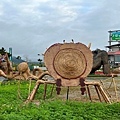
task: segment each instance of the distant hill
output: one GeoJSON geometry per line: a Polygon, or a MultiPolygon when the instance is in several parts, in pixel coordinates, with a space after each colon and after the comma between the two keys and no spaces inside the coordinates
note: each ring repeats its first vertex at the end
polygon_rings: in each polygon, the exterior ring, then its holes
{"type": "MultiPolygon", "coordinates": [[[[16,58],[18,57],[13,56],[12,58],[12,62],[15,64],[19,64],[23,62],[27,62],[24,60],[16,58]]],[[[27,63],[30,65],[33,64],[34,65],[38,65],[39,67],[40,63],[37,61],[32,61],[27,63]]],[[[45,63],[41,62],[42,65],[45,63]]]]}
{"type": "Polygon", "coordinates": [[[15,64],[18,64],[22,62],[26,62],[25,61],[21,59],[17,59],[14,55],[12,58],[12,62],[15,64]]]}

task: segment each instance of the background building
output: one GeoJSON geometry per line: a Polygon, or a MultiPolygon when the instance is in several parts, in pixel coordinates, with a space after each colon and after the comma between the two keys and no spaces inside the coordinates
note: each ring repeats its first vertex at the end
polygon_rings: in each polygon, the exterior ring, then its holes
{"type": "Polygon", "coordinates": [[[109,60],[111,67],[116,67],[120,66],[120,30],[116,30],[114,31],[108,31],[109,33],[109,42],[108,40],[109,45],[105,47],[109,50],[108,51],[109,60]]]}

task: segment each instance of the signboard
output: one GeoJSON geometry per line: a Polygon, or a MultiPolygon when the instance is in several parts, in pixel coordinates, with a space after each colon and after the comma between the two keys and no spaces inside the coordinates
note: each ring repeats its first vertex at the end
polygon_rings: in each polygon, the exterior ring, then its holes
{"type": "Polygon", "coordinates": [[[112,41],[120,41],[120,31],[115,31],[117,32],[112,32],[111,34],[112,36],[111,35],[112,41]]]}

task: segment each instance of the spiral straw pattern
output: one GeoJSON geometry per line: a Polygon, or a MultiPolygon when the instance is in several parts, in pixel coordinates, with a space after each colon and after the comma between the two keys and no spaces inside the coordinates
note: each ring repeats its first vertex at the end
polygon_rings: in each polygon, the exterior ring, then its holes
{"type": "Polygon", "coordinates": [[[58,74],[64,78],[69,79],[71,79],[76,78],[80,76],[85,72],[87,64],[86,59],[83,53],[80,51],[76,49],[70,48],[65,48],[67,49],[63,49],[59,51],[56,55],[54,59],[54,64],[53,62],[54,68],[57,73],[58,74]]]}

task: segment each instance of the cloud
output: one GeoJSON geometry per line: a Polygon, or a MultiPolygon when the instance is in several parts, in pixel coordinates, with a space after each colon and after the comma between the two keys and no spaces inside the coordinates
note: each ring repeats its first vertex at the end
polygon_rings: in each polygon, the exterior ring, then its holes
{"type": "Polygon", "coordinates": [[[93,50],[97,48],[104,49],[107,44],[108,46],[108,30],[120,29],[119,21],[120,17],[119,18],[120,10],[119,12],[120,4],[119,0],[110,1],[102,0],[98,1],[94,0],[91,1],[87,0],[1,0],[0,3],[0,46],[6,48],[13,47],[13,55],[18,56],[18,55],[23,56],[28,56],[30,60],[37,60],[38,56],[36,55],[39,53],[44,53],[46,49],[51,45],[55,43],[62,42],[64,38],[69,43],[73,38],[75,42],[81,42],[88,45],[91,41],[92,45],[91,49],[93,50]]]}

